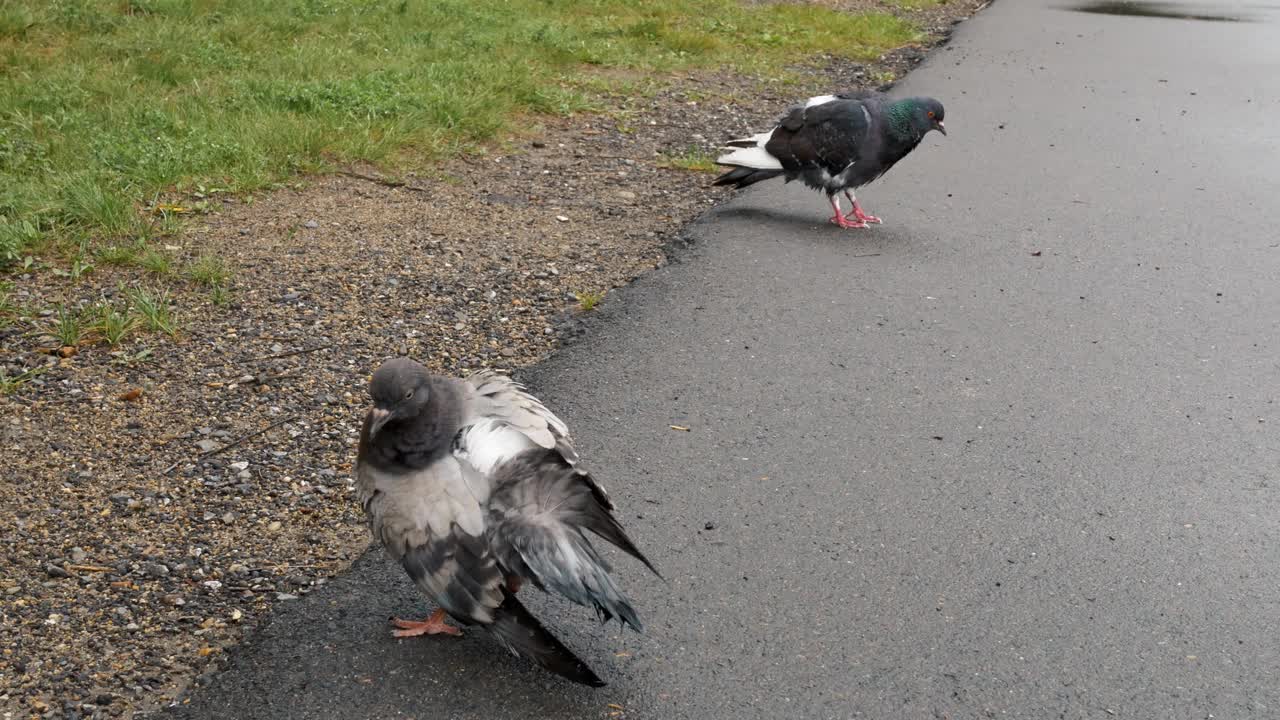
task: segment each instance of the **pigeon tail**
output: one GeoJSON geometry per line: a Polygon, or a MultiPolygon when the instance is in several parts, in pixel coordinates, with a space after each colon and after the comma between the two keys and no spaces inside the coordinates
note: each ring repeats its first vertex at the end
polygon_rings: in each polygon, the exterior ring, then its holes
{"type": "Polygon", "coordinates": [[[516,596],[504,588],[503,601],[496,611],[493,622],[487,628],[499,642],[514,654],[531,660],[546,669],[571,681],[593,687],[600,687],[607,685],[590,668],[552,634],[517,600],[516,596]]]}
{"type": "MultiPolygon", "coordinates": [[[[743,147],[735,147],[731,145],[725,148],[729,152],[718,157],[716,163],[720,165],[743,167],[764,170],[782,170],[783,166],[780,160],[768,152],[761,143],[743,147]]],[[[745,143],[752,139],[744,139],[736,142],[745,143]]],[[[764,140],[768,140],[767,136],[764,140]]]]}
{"type": "Polygon", "coordinates": [[[576,603],[593,608],[605,622],[615,617],[639,632],[643,629],[636,611],[610,575],[609,565],[598,553],[582,531],[587,529],[638,559],[657,575],[657,571],[631,540],[604,503],[590,476],[568,464],[558,453],[550,450],[531,450],[497,469],[491,501],[490,543],[503,567],[510,573],[530,579],[543,590],[554,591],[576,603]]]}
{"type": "Polygon", "coordinates": [[[777,177],[784,174],[784,170],[765,170],[746,167],[735,167],[735,168],[717,177],[712,184],[716,186],[732,186],[738,189],[744,188],[759,182],[777,177]]]}
{"type": "Polygon", "coordinates": [[[765,148],[770,141],[775,131],[770,131],[728,141],[723,149],[726,153],[717,158],[716,163],[734,168],[716,178],[712,185],[720,186],[730,185],[736,188],[742,188],[784,174],[782,162],[765,148]]]}

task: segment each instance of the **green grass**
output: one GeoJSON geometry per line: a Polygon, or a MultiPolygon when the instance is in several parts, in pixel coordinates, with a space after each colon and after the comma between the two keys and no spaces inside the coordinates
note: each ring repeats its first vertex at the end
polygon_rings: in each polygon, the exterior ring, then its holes
{"type": "Polygon", "coordinates": [[[88,0],[0,0],[0,266],[18,264],[46,236],[91,235],[100,246],[121,246],[122,239],[172,231],[180,213],[161,207],[178,193],[193,195],[203,187],[244,194],[294,176],[360,160],[391,170],[460,151],[503,135],[518,117],[534,113],[564,114],[587,108],[602,82],[586,68],[624,69],[633,77],[700,67],[777,73],[800,57],[825,53],[867,60],[918,37],[915,28],[886,14],[844,15],[819,7],[721,0],[88,0]]]}
{"type": "Polygon", "coordinates": [[[690,147],[681,154],[665,155],[658,161],[660,166],[696,172],[717,172],[720,168],[715,163],[715,156],[702,148],[690,147]]]}
{"type": "Polygon", "coordinates": [[[0,395],[8,395],[15,392],[25,383],[35,377],[45,372],[45,368],[36,368],[25,371],[16,375],[10,376],[4,367],[0,365],[0,395]]]}
{"type": "Polygon", "coordinates": [[[142,322],[149,331],[162,332],[172,337],[177,335],[178,325],[172,313],[169,294],[165,291],[154,292],[142,287],[134,287],[126,290],[125,294],[132,310],[140,316],[142,322]]]}
{"type": "Polygon", "coordinates": [[[232,300],[231,291],[224,285],[215,285],[210,288],[210,300],[216,306],[222,307],[230,304],[232,300]]]}
{"type": "Polygon", "coordinates": [[[97,309],[97,321],[91,328],[95,334],[109,345],[114,347],[120,343],[128,333],[138,325],[138,317],[130,313],[127,309],[123,311],[109,304],[104,304],[97,309]]]}
{"type": "Polygon", "coordinates": [[[574,294],[579,303],[579,307],[584,311],[592,311],[604,298],[607,291],[581,291],[574,294]]]}
{"type": "Polygon", "coordinates": [[[69,346],[77,346],[85,336],[85,325],[82,313],[65,305],[58,305],[56,316],[50,324],[50,333],[58,342],[60,347],[69,346]]]}
{"type": "Polygon", "coordinates": [[[149,249],[143,251],[136,259],[137,264],[144,269],[153,274],[161,276],[166,276],[172,273],[172,260],[168,254],[162,250],[149,249]]]}
{"type": "Polygon", "coordinates": [[[96,255],[98,261],[106,265],[117,266],[127,266],[136,264],[140,250],[137,246],[117,244],[110,244],[98,248],[96,255]]]}
{"type": "Polygon", "coordinates": [[[231,274],[226,262],[220,257],[215,255],[203,255],[189,264],[186,271],[189,278],[199,284],[211,288],[224,287],[231,274]]]}

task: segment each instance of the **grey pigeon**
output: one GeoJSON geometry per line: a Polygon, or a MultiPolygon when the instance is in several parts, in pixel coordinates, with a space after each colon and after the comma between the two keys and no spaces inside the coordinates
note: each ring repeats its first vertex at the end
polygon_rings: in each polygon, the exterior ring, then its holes
{"type": "Polygon", "coordinates": [[[782,175],[789,182],[798,178],[811,188],[826,192],[835,215],[829,220],[843,228],[865,228],[882,220],[863,211],[852,190],[874,181],[912,151],[931,129],[946,135],[943,104],[932,98],[916,97],[894,100],[877,93],[864,91],[815,97],[790,109],[773,130],[730,141],[716,163],[734,168],[715,179],[714,184],[741,188],[782,175]],[[837,194],[843,192],[853,205],[849,215],[843,214],[837,194]]]}
{"type": "Polygon", "coordinates": [[[357,491],[372,532],[415,583],[439,608],[424,622],[393,619],[398,637],[428,634],[460,634],[460,629],[445,622],[445,614],[461,624],[485,627],[505,648],[573,681],[600,687],[604,682],[536,620],[515,597],[523,580],[594,609],[603,621],[614,618],[640,632],[639,616],[608,572],[610,568],[582,532],[588,529],[657,571],[631,541],[613,513],[615,506],[599,483],[576,466],[578,459],[564,423],[521,386],[505,376],[482,371],[463,380],[435,376],[414,360],[399,358],[385,362],[374,374],[370,388],[373,404],[363,423],[356,462],[357,491]]]}

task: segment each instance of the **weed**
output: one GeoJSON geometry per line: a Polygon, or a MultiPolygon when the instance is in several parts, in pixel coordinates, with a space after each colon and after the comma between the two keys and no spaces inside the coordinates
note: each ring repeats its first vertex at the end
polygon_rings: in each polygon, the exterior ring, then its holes
{"type": "Polygon", "coordinates": [[[148,348],[143,348],[136,353],[120,355],[112,360],[112,364],[126,366],[132,366],[149,361],[153,353],[152,349],[148,348]]]}
{"type": "Polygon", "coordinates": [[[211,288],[210,299],[213,304],[220,307],[230,304],[232,297],[230,290],[225,285],[216,285],[211,288]]]}
{"type": "Polygon", "coordinates": [[[162,290],[155,292],[142,287],[134,287],[126,290],[126,296],[132,309],[140,316],[143,323],[148,330],[162,332],[170,336],[176,336],[178,327],[170,306],[170,297],[167,291],[162,290]]]}
{"type": "Polygon", "coordinates": [[[226,263],[222,258],[216,255],[203,255],[188,265],[187,274],[189,278],[201,285],[215,288],[224,286],[231,275],[226,263]]]}
{"type": "Polygon", "coordinates": [[[98,319],[91,329],[110,346],[117,346],[129,332],[136,327],[138,320],[137,316],[131,314],[127,309],[121,310],[110,304],[104,304],[98,308],[98,319]]]}
{"type": "Polygon", "coordinates": [[[96,254],[97,260],[104,264],[114,266],[125,266],[134,264],[138,259],[139,249],[135,246],[113,245],[98,248],[96,254]]]}
{"type": "Polygon", "coordinates": [[[35,377],[45,372],[45,368],[35,368],[28,370],[13,376],[10,376],[4,366],[0,365],[0,395],[9,395],[17,391],[21,386],[35,377]]]}
{"type": "Polygon", "coordinates": [[[56,316],[50,325],[51,333],[58,342],[60,347],[71,346],[77,346],[84,338],[85,334],[84,319],[81,312],[68,307],[64,304],[60,304],[57,308],[56,316]]]}
{"type": "Polygon", "coordinates": [[[173,272],[172,261],[171,257],[165,252],[153,249],[149,249],[144,251],[138,259],[138,263],[141,267],[149,272],[158,276],[168,276],[173,272]]]}
{"type": "Polygon", "coordinates": [[[64,270],[60,268],[53,270],[54,274],[71,279],[73,281],[79,281],[83,275],[87,274],[93,271],[94,265],[85,261],[83,255],[73,258],[69,269],[64,270]]]}
{"type": "MultiPolygon", "coordinates": [[[[22,261],[23,251],[34,245],[40,238],[41,234],[35,224],[29,220],[13,221],[4,216],[0,216],[0,269],[22,261]]],[[[0,166],[3,165],[5,151],[3,144],[5,137],[4,133],[0,130],[0,166]]]]}
{"type": "Polygon", "coordinates": [[[573,294],[577,300],[582,311],[591,311],[602,301],[607,291],[594,292],[592,291],[580,291],[573,294]]]}

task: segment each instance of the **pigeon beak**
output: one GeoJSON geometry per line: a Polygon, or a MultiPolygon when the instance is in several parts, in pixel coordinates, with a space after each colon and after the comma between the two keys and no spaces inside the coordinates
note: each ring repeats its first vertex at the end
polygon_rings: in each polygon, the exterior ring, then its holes
{"type": "Polygon", "coordinates": [[[938,131],[945,136],[948,135],[943,121],[937,121],[935,124],[938,131]]]}
{"type": "Polygon", "coordinates": [[[374,437],[377,433],[392,417],[392,413],[388,410],[382,408],[374,407],[369,414],[369,438],[374,437]]]}

